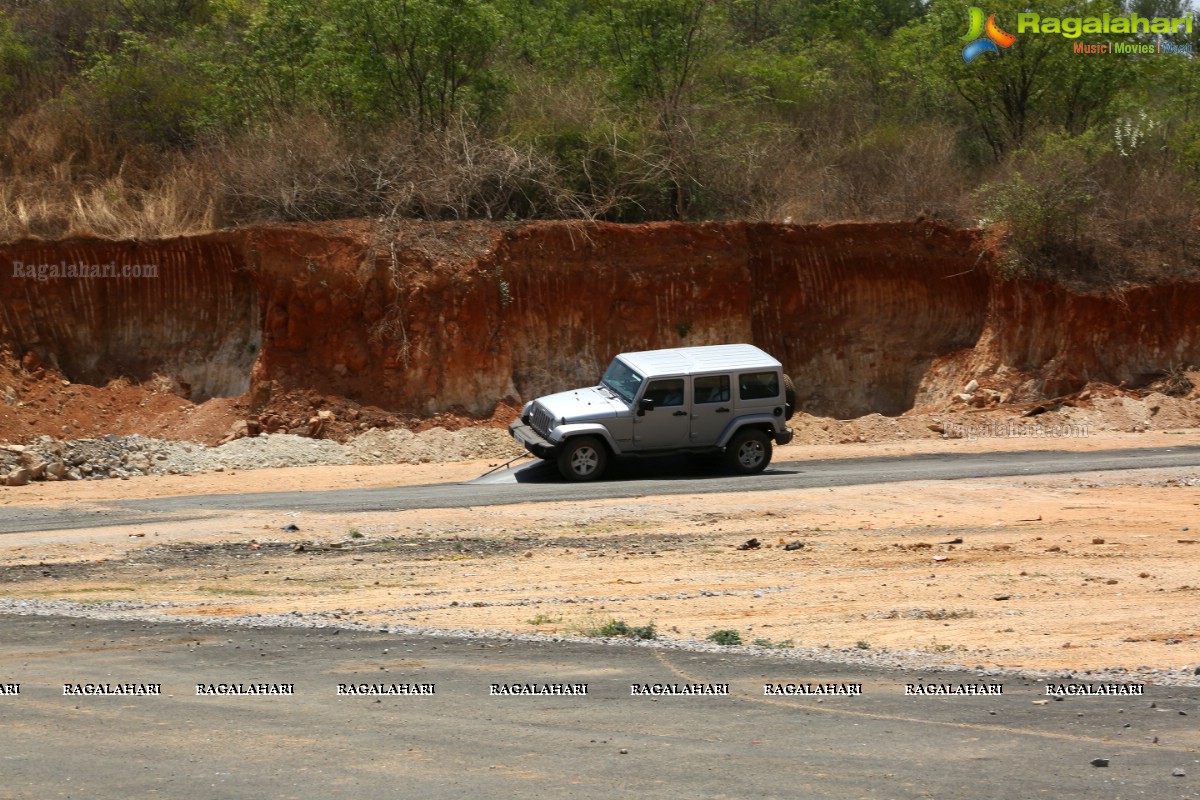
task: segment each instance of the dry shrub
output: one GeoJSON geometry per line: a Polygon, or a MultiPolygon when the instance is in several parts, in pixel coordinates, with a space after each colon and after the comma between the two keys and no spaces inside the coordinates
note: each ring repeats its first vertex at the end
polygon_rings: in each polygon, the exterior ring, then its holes
{"type": "Polygon", "coordinates": [[[94,123],[79,107],[63,102],[50,102],[14,120],[4,128],[3,167],[6,176],[21,176],[60,180],[71,178],[88,178],[114,173],[120,166],[121,156],[94,123]]]}
{"type": "Polygon", "coordinates": [[[888,219],[909,218],[925,212],[948,218],[958,218],[958,204],[968,185],[963,177],[964,171],[955,154],[955,133],[947,127],[928,125],[916,127],[883,126],[849,148],[834,160],[831,178],[835,187],[832,197],[840,208],[831,209],[839,216],[860,219],[888,219]]]}
{"type": "Polygon", "coordinates": [[[0,237],[7,240],[29,237],[54,238],[79,234],[139,238],[197,233],[222,224],[247,224],[363,217],[442,219],[545,217],[592,217],[615,201],[610,197],[597,200],[574,190],[559,165],[531,145],[516,146],[486,134],[462,118],[441,130],[421,132],[403,122],[371,135],[344,129],[319,116],[301,115],[250,131],[232,139],[216,139],[189,151],[165,152],[143,145],[107,140],[71,109],[42,110],[8,130],[7,160],[0,178],[0,237]]]}
{"type": "Polygon", "coordinates": [[[611,125],[613,112],[602,75],[585,72],[563,76],[558,80],[548,81],[544,74],[532,68],[515,67],[512,78],[513,84],[500,123],[502,128],[521,141],[548,141],[566,132],[590,131],[611,125]]]}
{"type": "Polygon", "coordinates": [[[1195,370],[1183,364],[1179,364],[1161,372],[1161,378],[1148,388],[1173,397],[1185,397],[1191,394],[1195,388],[1195,384],[1187,372],[1195,370]]]}
{"type": "Polygon", "coordinates": [[[814,187],[808,184],[810,177],[821,173],[821,168],[815,163],[816,151],[805,144],[800,136],[783,126],[775,126],[756,135],[729,135],[715,143],[715,147],[702,155],[701,180],[712,196],[714,204],[724,205],[746,219],[757,221],[774,221],[793,219],[799,222],[822,218],[824,181],[814,187]]]}
{"type": "Polygon", "coordinates": [[[349,148],[348,137],[319,115],[290,118],[249,132],[224,146],[216,154],[223,213],[232,220],[245,223],[312,220],[359,216],[370,188],[356,184],[355,157],[349,148]]]}
{"type": "Polygon", "coordinates": [[[1152,154],[1149,158],[1131,159],[1110,151],[1097,164],[1096,179],[1100,188],[1095,205],[1086,218],[1083,236],[1092,240],[1101,279],[1105,282],[1153,283],[1169,280],[1200,278],[1200,196],[1188,180],[1162,153],[1152,154]]]}
{"type": "Polygon", "coordinates": [[[533,70],[517,70],[514,75],[514,88],[501,122],[505,140],[520,143],[537,154],[541,172],[537,175],[539,215],[583,219],[602,219],[631,222],[677,216],[681,199],[685,208],[691,203],[705,204],[693,175],[700,152],[686,114],[678,115],[666,131],[652,111],[622,112],[615,106],[603,74],[585,71],[550,82],[533,70]]]}
{"type": "Polygon", "coordinates": [[[531,148],[518,148],[485,136],[471,123],[460,117],[444,129],[415,137],[405,137],[406,127],[401,127],[381,150],[377,175],[387,188],[385,194],[390,212],[432,219],[481,217],[486,219],[540,216],[555,210],[556,189],[551,164],[531,148]]]}
{"type": "Polygon", "coordinates": [[[437,219],[493,218],[539,215],[555,211],[553,168],[530,148],[521,149],[490,138],[466,119],[457,119],[443,130],[422,132],[404,123],[366,137],[338,128],[322,118],[297,117],[249,133],[223,150],[219,169],[225,216],[236,222],[294,221],[373,216],[437,219]]]}
{"type": "Polygon", "coordinates": [[[904,220],[924,213],[961,223],[966,217],[963,199],[970,186],[955,151],[955,134],[948,128],[933,126],[904,129],[885,126],[861,138],[829,136],[801,136],[780,131],[770,138],[757,136],[743,152],[744,172],[739,186],[731,192],[747,199],[746,215],[752,219],[783,220],[804,223],[844,220],[904,220]]]}

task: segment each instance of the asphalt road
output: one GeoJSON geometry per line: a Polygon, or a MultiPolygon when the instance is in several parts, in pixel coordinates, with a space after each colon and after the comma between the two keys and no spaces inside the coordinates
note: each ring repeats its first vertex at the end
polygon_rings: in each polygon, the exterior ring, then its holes
{"type": "Polygon", "coordinates": [[[62,798],[130,800],[151,797],[262,800],[266,798],[664,798],[997,798],[1200,798],[1200,690],[1147,687],[1145,697],[1046,699],[1044,685],[1030,679],[985,677],[970,673],[916,673],[730,654],[571,643],[520,643],[491,639],[445,639],[329,629],[259,629],[181,624],[0,616],[0,685],[20,683],[20,695],[0,695],[0,800],[62,798]],[[729,697],[631,697],[631,683],[729,683],[729,697]],[[490,697],[490,683],[587,683],[587,697],[490,697]],[[294,697],[199,697],[196,683],[294,683],[294,697]],[[432,697],[337,697],[338,683],[434,683],[432,697]],[[1003,695],[980,697],[906,697],[906,684],[924,683],[1003,683],[1003,695]],[[763,683],[862,684],[860,697],[763,697],[763,683]],[[162,696],[123,697],[63,696],[65,683],[159,683],[162,696]]]}
{"type": "Polygon", "coordinates": [[[585,484],[566,483],[548,464],[538,462],[487,476],[467,484],[444,484],[365,489],[181,496],[120,502],[110,509],[75,505],[67,508],[13,508],[0,510],[0,533],[156,523],[166,515],[174,519],[198,518],[218,513],[250,509],[350,513],[420,508],[464,508],[530,502],[574,501],[645,496],[756,491],[856,485],[918,480],[942,480],[1097,471],[1200,466],[1200,446],[1175,447],[1078,452],[1041,451],[925,455],[774,463],[765,473],[753,476],[725,476],[678,459],[631,461],[617,466],[608,480],[585,484]]]}

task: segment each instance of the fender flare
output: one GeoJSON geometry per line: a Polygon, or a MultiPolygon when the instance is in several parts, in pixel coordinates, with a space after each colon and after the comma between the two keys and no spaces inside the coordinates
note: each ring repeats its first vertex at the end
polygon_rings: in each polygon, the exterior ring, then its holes
{"type": "Polygon", "coordinates": [[[775,417],[769,414],[756,414],[735,419],[731,421],[722,433],[717,442],[717,447],[724,449],[739,430],[747,427],[751,427],[759,429],[770,429],[768,434],[773,440],[775,436],[775,417]]]}
{"type": "Polygon", "coordinates": [[[574,423],[555,427],[550,433],[550,437],[556,445],[562,445],[569,438],[584,435],[596,436],[604,442],[613,455],[621,455],[622,451],[612,436],[611,432],[604,426],[597,423],[574,423]]]}

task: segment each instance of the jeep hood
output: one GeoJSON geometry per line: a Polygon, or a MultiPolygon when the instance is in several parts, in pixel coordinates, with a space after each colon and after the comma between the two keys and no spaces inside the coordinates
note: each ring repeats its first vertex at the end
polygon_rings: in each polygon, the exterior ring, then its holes
{"type": "Polygon", "coordinates": [[[537,398],[536,403],[546,410],[556,423],[565,418],[567,423],[582,422],[613,417],[629,412],[629,406],[620,399],[609,394],[607,390],[596,387],[590,387],[562,392],[537,398]]]}

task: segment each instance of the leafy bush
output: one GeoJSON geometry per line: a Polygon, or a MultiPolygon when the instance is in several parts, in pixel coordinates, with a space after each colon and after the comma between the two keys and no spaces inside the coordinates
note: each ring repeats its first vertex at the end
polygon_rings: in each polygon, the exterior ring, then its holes
{"type": "Polygon", "coordinates": [[[1084,290],[1200,275],[1200,234],[1193,222],[1200,207],[1200,194],[1190,185],[1153,121],[1146,115],[1122,118],[1109,130],[1095,129],[1079,136],[1048,135],[1034,148],[1014,154],[1012,177],[982,187],[975,196],[985,215],[1002,226],[1004,233],[1001,268],[1007,277],[1036,277],[1060,282],[1084,290]]]}

